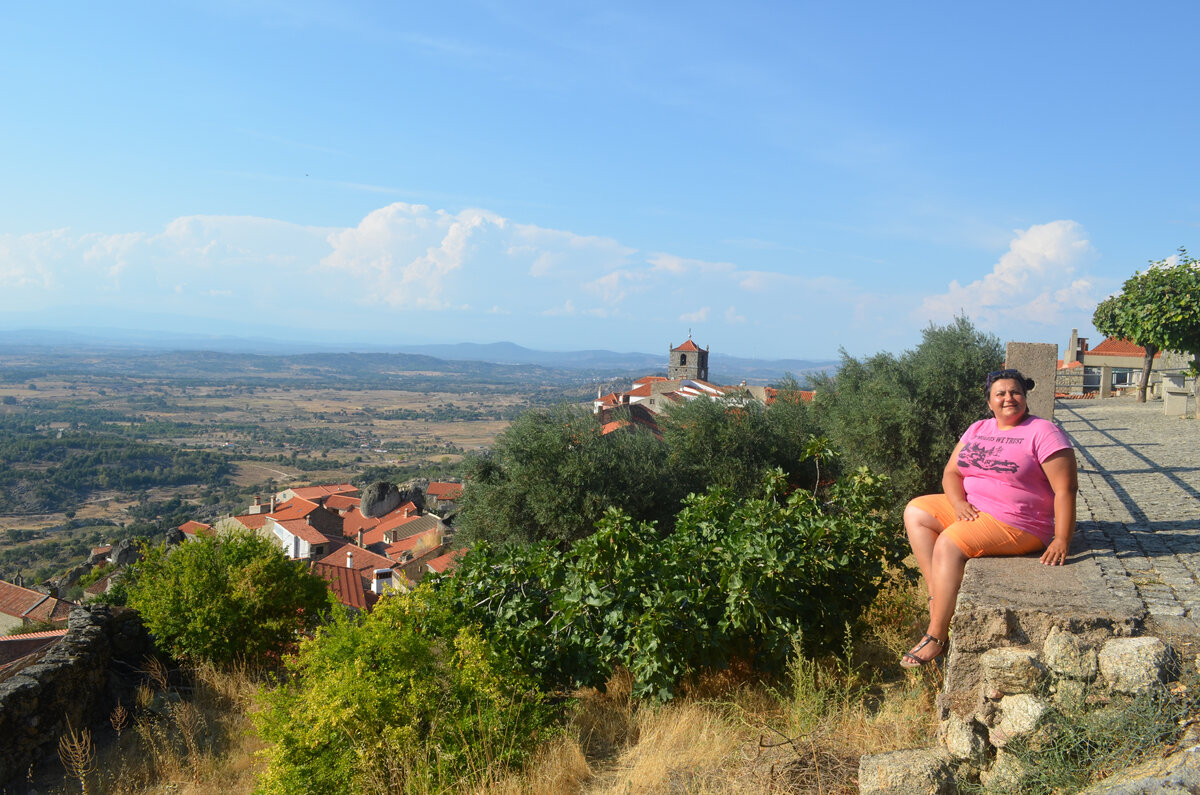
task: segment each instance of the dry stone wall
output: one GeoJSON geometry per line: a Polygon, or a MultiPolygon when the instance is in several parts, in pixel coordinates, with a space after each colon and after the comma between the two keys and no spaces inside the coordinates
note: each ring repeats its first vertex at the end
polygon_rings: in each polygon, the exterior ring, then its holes
{"type": "Polygon", "coordinates": [[[155,651],[136,611],[112,612],[107,606],[84,606],[71,609],[67,632],[60,641],[0,680],[0,792],[19,791],[19,783],[41,758],[54,754],[59,738],[69,722],[75,729],[104,721],[119,701],[128,702],[146,657],[155,651]]]}

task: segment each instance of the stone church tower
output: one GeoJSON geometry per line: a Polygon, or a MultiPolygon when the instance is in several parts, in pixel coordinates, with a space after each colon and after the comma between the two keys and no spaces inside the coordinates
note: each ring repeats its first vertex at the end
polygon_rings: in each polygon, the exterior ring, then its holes
{"type": "Polygon", "coordinates": [[[669,353],[668,380],[684,379],[707,381],[709,376],[708,359],[709,353],[707,349],[701,349],[694,343],[689,335],[687,341],[677,347],[671,347],[669,353]]]}

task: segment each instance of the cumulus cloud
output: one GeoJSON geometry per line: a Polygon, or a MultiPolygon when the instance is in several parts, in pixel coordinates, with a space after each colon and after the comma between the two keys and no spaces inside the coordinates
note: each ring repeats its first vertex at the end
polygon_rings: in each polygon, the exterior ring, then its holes
{"type": "Polygon", "coordinates": [[[297,329],[316,339],[318,330],[381,339],[396,335],[457,339],[517,339],[516,329],[538,328],[539,338],[565,339],[574,336],[632,347],[679,335],[680,326],[713,322],[712,331],[741,328],[748,338],[759,325],[833,328],[832,318],[845,318],[857,292],[853,284],[841,279],[798,275],[659,252],[641,252],[614,239],[516,222],[483,209],[447,210],[399,201],[373,210],[348,227],[310,226],[251,216],[183,216],[156,230],[105,233],[56,230],[25,235],[0,235],[0,309],[41,313],[53,306],[84,305],[99,318],[128,317],[145,309],[190,322],[206,320],[226,330],[229,323],[297,329]]]}
{"type": "Polygon", "coordinates": [[[1015,231],[1009,248],[986,275],[965,285],[953,280],[945,293],[926,297],[917,312],[924,321],[945,322],[957,314],[965,313],[986,329],[1000,329],[1016,324],[1060,325],[1064,313],[1086,309],[1096,303],[1095,284],[1085,275],[1077,274],[1077,270],[1090,256],[1092,250],[1082,225],[1070,220],[1060,220],[1015,231]]]}

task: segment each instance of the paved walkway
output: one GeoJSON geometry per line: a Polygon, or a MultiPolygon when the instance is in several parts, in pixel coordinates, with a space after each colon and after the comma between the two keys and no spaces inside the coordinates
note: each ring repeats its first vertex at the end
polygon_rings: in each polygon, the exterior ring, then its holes
{"type": "Polygon", "coordinates": [[[1133,397],[1057,402],[1054,416],[1076,444],[1080,466],[1080,492],[1077,539],[1072,548],[1075,553],[1089,552],[1099,567],[1104,583],[1116,596],[1134,598],[1143,603],[1151,619],[1189,633],[1200,631],[1200,421],[1164,417],[1161,400],[1139,405],[1133,397]]]}

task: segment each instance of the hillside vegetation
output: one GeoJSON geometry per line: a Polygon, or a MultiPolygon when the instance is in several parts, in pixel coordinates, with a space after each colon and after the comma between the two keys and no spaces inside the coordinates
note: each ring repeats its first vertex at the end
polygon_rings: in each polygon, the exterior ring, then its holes
{"type": "MultiPolygon", "coordinates": [[[[846,396],[836,411],[820,400],[806,406],[787,384],[772,408],[701,403],[668,419],[664,438],[592,434],[575,414],[546,411],[517,421],[473,471],[488,473],[467,486],[463,518],[475,541],[452,577],[431,578],[410,594],[389,596],[369,614],[335,616],[279,661],[278,646],[241,661],[269,675],[254,703],[256,735],[266,744],[253,785],[263,792],[667,792],[850,792],[859,754],[926,743],[931,727],[931,669],[902,676],[895,664],[925,606],[901,561],[905,545],[893,508],[907,496],[890,486],[897,478],[913,485],[911,456],[940,471],[939,451],[960,432],[964,414],[981,411],[984,374],[998,363],[1000,345],[963,322],[928,330],[921,348],[902,356],[843,362],[855,377],[825,384],[846,396]],[[901,448],[864,444],[863,426],[886,434],[897,417],[914,425],[901,448]],[[624,476],[613,462],[624,462],[638,477],[624,476]]],[[[194,666],[222,665],[200,636],[183,635],[174,652],[194,666]]],[[[213,739],[212,782],[238,766],[236,752],[213,739]]],[[[129,599],[136,604],[151,577],[134,571],[129,599]]],[[[241,567],[242,558],[216,555],[211,566],[241,567]]]]}

